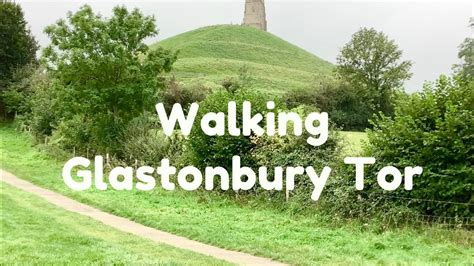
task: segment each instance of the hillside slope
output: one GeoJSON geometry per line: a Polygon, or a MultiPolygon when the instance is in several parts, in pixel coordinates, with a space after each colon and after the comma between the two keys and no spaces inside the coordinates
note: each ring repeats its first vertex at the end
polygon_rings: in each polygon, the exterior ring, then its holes
{"type": "Polygon", "coordinates": [[[273,94],[279,94],[287,90],[303,88],[315,81],[322,79],[331,74],[332,68],[331,64],[300,48],[287,42],[272,34],[249,27],[230,25],[221,25],[201,28],[175,36],[152,45],[151,48],[159,46],[179,51],[179,58],[175,65],[174,73],[179,80],[186,84],[191,83],[200,83],[212,87],[219,86],[224,79],[233,76],[237,76],[241,67],[246,67],[254,80],[257,88],[273,94]]]}

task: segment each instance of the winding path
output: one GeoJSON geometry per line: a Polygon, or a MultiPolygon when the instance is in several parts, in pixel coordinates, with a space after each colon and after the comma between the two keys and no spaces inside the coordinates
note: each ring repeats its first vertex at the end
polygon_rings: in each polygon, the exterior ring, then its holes
{"type": "Polygon", "coordinates": [[[86,205],[57,193],[40,187],[19,178],[10,173],[0,169],[1,181],[9,184],[20,189],[38,196],[53,204],[69,211],[87,216],[119,230],[133,234],[160,243],[183,249],[189,250],[240,265],[286,265],[281,263],[265,258],[255,256],[240,252],[227,250],[202,243],[145,226],[127,219],[104,212],[90,206],[86,205]]]}

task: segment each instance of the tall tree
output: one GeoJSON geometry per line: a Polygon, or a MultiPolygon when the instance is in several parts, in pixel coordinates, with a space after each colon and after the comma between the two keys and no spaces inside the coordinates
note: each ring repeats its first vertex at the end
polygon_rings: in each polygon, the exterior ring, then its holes
{"type": "Polygon", "coordinates": [[[362,28],[353,35],[351,41],[344,46],[341,50],[337,60],[338,65],[336,69],[338,74],[347,81],[359,91],[361,95],[374,112],[381,111],[388,114],[391,110],[391,98],[394,90],[402,86],[404,81],[410,78],[412,74],[410,71],[412,64],[410,61],[401,61],[402,52],[398,47],[393,40],[389,40],[383,32],[379,32],[372,28],[362,28]]]}
{"type": "Polygon", "coordinates": [[[145,16],[137,9],[130,11],[124,7],[116,6],[110,19],[94,13],[90,6],[85,5],[75,13],[69,13],[67,20],[61,20],[45,29],[51,40],[51,45],[45,48],[42,59],[52,75],[61,83],[64,89],[59,95],[64,95],[60,100],[66,116],[79,115],[85,123],[90,123],[90,135],[101,148],[116,146],[116,141],[122,126],[145,110],[153,110],[158,90],[165,85],[159,74],[170,70],[176,59],[176,53],[163,49],[157,49],[150,51],[144,40],[157,34],[154,16],[145,16]]]}
{"type": "Polygon", "coordinates": [[[36,61],[36,52],[38,48],[37,43],[32,35],[24,18],[24,14],[19,4],[7,1],[1,1],[0,5],[0,85],[0,112],[5,116],[3,96],[3,93],[15,70],[36,61]]]}
{"type": "MultiPolygon", "coordinates": [[[[459,64],[455,66],[455,70],[460,73],[463,77],[471,78],[474,77],[474,38],[470,37],[469,37],[464,40],[464,41],[459,47],[458,57],[463,61],[459,64]]],[[[470,27],[474,32],[474,18],[470,18],[470,27]]]]}

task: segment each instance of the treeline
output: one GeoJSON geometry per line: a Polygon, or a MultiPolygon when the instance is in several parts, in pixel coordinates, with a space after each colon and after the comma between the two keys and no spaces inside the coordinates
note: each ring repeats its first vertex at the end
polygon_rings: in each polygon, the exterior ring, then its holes
{"type": "Polygon", "coordinates": [[[239,107],[243,101],[252,101],[252,112],[265,114],[268,97],[253,86],[251,75],[244,66],[237,77],[223,80],[221,89],[211,90],[200,84],[185,87],[169,74],[179,53],[161,48],[150,50],[143,40],[157,34],[155,18],[143,15],[139,10],[128,11],[125,7],[115,7],[110,18],[100,17],[88,5],[45,29],[52,43],[43,50],[39,61],[35,60],[36,43],[29,32],[19,6],[13,3],[0,3],[0,15],[10,19],[1,19],[2,28],[18,27],[7,34],[18,35],[4,40],[1,55],[7,64],[2,65],[1,99],[4,114],[14,117],[19,128],[30,133],[40,142],[61,151],[74,151],[76,155],[110,154],[112,164],[135,163],[155,165],[163,158],[169,158],[175,165],[222,166],[229,169],[232,156],[239,155],[245,165],[256,167],[264,165],[271,169],[277,166],[311,165],[316,168],[330,165],[336,172],[317,205],[310,200],[311,183],[306,176],[296,179],[296,190],[290,193],[251,190],[245,193],[226,192],[231,196],[250,200],[255,198],[283,209],[292,211],[313,210],[363,219],[393,213],[405,220],[406,214],[466,217],[471,216],[474,155],[474,93],[473,72],[472,39],[468,39],[461,47],[460,57],[463,61],[451,77],[441,77],[438,81],[426,84],[421,92],[409,94],[402,91],[403,82],[410,77],[411,62],[401,60],[402,51],[386,35],[373,29],[361,29],[341,51],[334,76],[305,90],[291,91],[281,100],[275,99],[276,107],[274,111],[291,110],[302,115],[315,111],[327,111],[333,123],[329,140],[325,145],[316,148],[307,144],[304,137],[287,136],[259,137],[233,136],[210,137],[195,129],[188,138],[181,137],[178,130],[173,137],[164,136],[153,106],[161,101],[169,111],[176,102],[186,107],[195,102],[200,102],[200,113],[226,111],[228,101],[236,101],[239,107]],[[377,178],[367,175],[366,189],[361,192],[354,189],[354,170],[342,164],[343,141],[338,129],[369,129],[369,141],[362,155],[377,157],[376,171],[380,165],[408,166],[419,165],[424,167],[425,173],[416,180],[413,191],[382,192],[374,183],[377,178]],[[425,200],[419,203],[405,198],[425,200]],[[15,56],[26,51],[29,55],[15,56]]]}

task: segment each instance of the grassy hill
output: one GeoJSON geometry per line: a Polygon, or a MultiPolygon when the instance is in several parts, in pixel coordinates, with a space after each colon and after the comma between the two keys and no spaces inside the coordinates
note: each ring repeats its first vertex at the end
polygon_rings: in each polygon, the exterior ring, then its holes
{"type": "Polygon", "coordinates": [[[332,65],[310,53],[270,33],[249,27],[230,25],[221,25],[201,28],[175,36],[152,45],[152,48],[159,46],[180,51],[173,74],[182,82],[186,84],[193,84],[200,83],[210,87],[218,87],[225,78],[237,76],[243,66],[248,69],[258,89],[275,94],[279,94],[290,89],[297,89],[306,87],[313,82],[327,77],[332,72],[332,65]]]}

